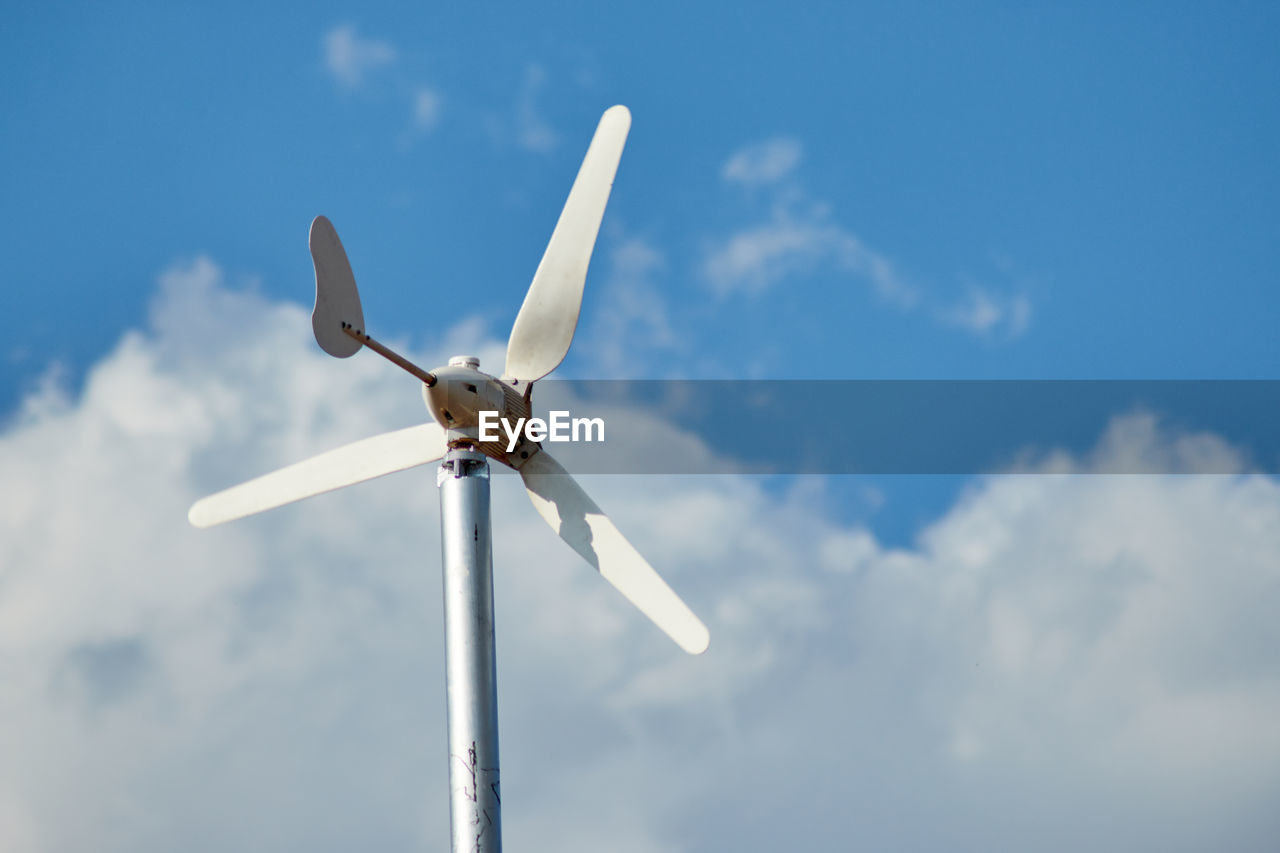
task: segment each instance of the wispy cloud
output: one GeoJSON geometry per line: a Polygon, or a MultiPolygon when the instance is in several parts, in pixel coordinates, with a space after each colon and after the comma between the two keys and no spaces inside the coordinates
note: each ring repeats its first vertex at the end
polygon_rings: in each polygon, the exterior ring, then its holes
{"type": "Polygon", "coordinates": [[[792,138],[776,138],[745,147],[734,154],[725,162],[722,172],[723,180],[748,186],[756,186],[775,183],[789,176],[800,162],[802,151],[800,142],[792,138]]]}
{"type": "Polygon", "coordinates": [[[917,311],[944,325],[952,326],[982,337],[1016,338],[1028,330],[1032,314],[1031,300],[1023,292],[1000,292],[988,286],[969,285],[960,299],[952,300],[905,277],[891,258],[877,250],[833,217],[831,203],[813,197],[795,175],[804,150],[796,139],[781,137],[746,146],[730,155],[720,171],[723,182],[740,190],[766,190],[767,210],[764,220],[740,229],[710,244],[701,269],[713,292],[722,297],[735,293],[760,294],[792,276],[809,275],[825,270],[864,282],[884,303],[905,311],[917,311]]]}
{"type": "Polygon", "coordinates": [[[599,306],[592,313],[593,323],[576,346],[582,346],[591,352],[593,376],[603,378],[651,376],[655,373],[654,356],[677,349],[679,339],[671,324],[669,310],[658,283],[667,270],[666,258],[652,243],[639,236],[624,236],[613,248],[608,259],[608,274],[600,285],[599,306]]]}
{"type": "MultiPolygon", "coordinates": [[[[335,27],[325,34],[322,40],[325,66],[341,90],[354,91],[370,86],[374,73],[395,63],[398,55],[396,48],[389,41],[360,35],[353,24],[344,24],[335,27]]],[[[392,93],[407,101],[408,122],[395,136],[396,144],[405,151],[418,139],[435,131],[439,126],[446,99],[436,86],[421,82],[416,85],[406,85],[404,79],[390,81],[392,93]]]]}
{"type": "Polygon", "coordinates": [[[356,89],[363,85],[368,74],[377,69],[391,64],[396,58],[396,50],[392,44],[383,40],[361,37],[352,24],[344,24],[335,27],[325,34],[322,41],[326,67],[340,85],[348,89],[356,89]]]}
{"type": "Polygon", "coordinates": [[[999,294],[981,286],[971,286],[963,299],[951,307],[937,309],[936,313],[940,320],[980,336],[990,336],[1000,333],[1009,338],[1020,337],[1030,325],[1032,311],[1031,302],[1025,293],[999,294]]]}
{"type": "Polygon", "coordinates": [[[552,150],[558,142],[558,136],[542,114],[538,104],[539,96],[547,84],[548,76],[546,70],[539,64],[531,64],[526,67],[522,84],[516,105],[515,125],[517,143],[528,150],[542,153],[552,150]]]}
{"type": "Polygon", "coordinates": [[[439,92],[433,88],[425,86],[420,86],[415,93],[413,103],[413,123],[417,129],[428,132],[436,128],[439,121],[443,103],[443,99],[439,92]]]}
{"type": "Polygon", "coordinates": [[[825,265],[866,280],[883,300],[905,308],[916,304],[917,292],[896,274],[892,264],[886,257],[866,247],[860,239],[819,212],[808,211],[797,217],[781,208],[775,210],[770,221],[735,233],[712,250],[705,260],[704,271],[715,292],[722,296],[735,292],[760,293],[791,275],[809,273],[825,265]]]}

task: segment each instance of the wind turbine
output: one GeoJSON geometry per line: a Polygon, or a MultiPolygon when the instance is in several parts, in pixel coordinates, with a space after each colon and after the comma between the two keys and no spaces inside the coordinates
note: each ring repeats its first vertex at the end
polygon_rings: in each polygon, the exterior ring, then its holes
{"type": "Polygon", "coordinates": [[[686,652],[699,655],[710,643],[707,629],[575,481],[538,443],[524,436],[509,450],[505,442],[479,440],[480,412],[496,412],[511,423],[530,416],[533,384],[554,370],[565,357],[577,325],[587,268],[631,122],[629,110],[620,104],[604,112],[513,327],[501,378],[480,371],[478,359],[462,355],[429,372],[420,368],[368,336],[353,272],[333,225],[323,215],[312,221],[309,242],[316,275],[316,300],[312,318],[316,340],[327,353],[345,359],[367,346],[421,380],[424,402],[434,421],[354,442],[201,499],[188,512],[196,527],[208,527],[384,475],[443,459],[436,478],[441,496],[452,839],[454,850],[501,850],[489,480],[489,458],[518,471],[537,512],[577,553],[686,652]]]}

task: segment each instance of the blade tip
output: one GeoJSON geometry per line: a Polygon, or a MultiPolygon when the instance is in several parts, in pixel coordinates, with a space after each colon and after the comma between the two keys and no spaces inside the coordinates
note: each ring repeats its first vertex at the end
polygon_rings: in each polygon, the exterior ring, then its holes
{"type": "Polygon", "coordinates": [[[710,640],[709,631],[703,626],[699,626],[701,630],[692,636],[684,639],[680,644],[684,651],[691,655],[701,655],[708,649],[710,640]]]}
{"type": "Polygon", "coordinates": [[[194,527],[202,529],[208,527],[212,524],[204,511],[203,501],[198,501],[190,507],[187,516],[189,523],[194,527]]]}

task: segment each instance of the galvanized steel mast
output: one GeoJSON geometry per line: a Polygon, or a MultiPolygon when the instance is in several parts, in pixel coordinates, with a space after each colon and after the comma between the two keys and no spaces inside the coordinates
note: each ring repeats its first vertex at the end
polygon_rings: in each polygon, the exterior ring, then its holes
{"type": "Polygon", "coordinates": [[[453,852],[496,853],[501,850],[498,726],[490,510],[489,464],[484,454],[464,447],[450,449],[439,469],[437,479],[440,495],[443,567],[451,829],[453,852]]]}

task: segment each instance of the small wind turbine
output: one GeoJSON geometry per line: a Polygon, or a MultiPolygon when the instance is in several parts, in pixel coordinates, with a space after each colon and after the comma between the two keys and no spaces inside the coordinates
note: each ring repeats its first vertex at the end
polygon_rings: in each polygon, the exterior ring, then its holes
{"type": "Polygon", "coordinates": [[[618,104],[603,115],[513,327],[501,379],[480,371],[478,359],[463,355],[432,371],[423,370],[368,336],[355,281],[346,253],[330,221],[321,215],[312,222],[309,241],[316,274],[316,302],[312,317],[316,340],[327,353],[345,359],[367,346],[421,380],[426,407],[436,421],[363,439],[201,499],[189,511],[189,521],[198,528],[212,526],[386,474],[443,459],[436,479],[441,491],[452,838],[454,850],[501,850],[488,457],[518,471],[537,512],[570,546],[685,651],[700,654],[710,642],[707,629],[573,479],[539,444],[523,436],[509,452],[504,442],[479,441],[479,412],[496,412],[511,423],[530,416],[532,384],[553,371],[566,356],[577,324],[589,261],[630,125],[630,111],[618,104]]]}

